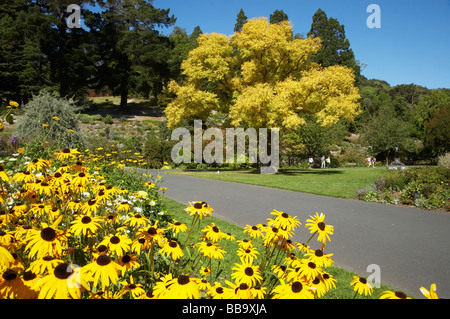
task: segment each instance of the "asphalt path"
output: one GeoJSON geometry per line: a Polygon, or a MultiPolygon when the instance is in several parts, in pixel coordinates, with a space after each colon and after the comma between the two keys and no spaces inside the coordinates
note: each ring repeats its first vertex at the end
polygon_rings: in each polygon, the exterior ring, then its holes
{"type": "MultiPolygon", "coordinates": [[[[361,276],[373,278],[379,275],[382,283],[399,290],[415,298],[424,298],[420,291],[420,287],[430,288],[432,283],[436,283],[438,297],[443,298],[450,298],[450,214],[441,212],[347,199],[342,199],[258,186],[170,174],[161,171],[149,170],[150,174],[163,176],[163,186],[168,188],[164,196],[186,205],[191,201],[206,201],[215,211],[214,216],[241,227],[264,223],[274,209],[285,212],[298,217],[304,227],[305,221],[317,212],[326,214],[325,223],[334,226],[334,234],[331,238],[331,243],[327,243],[326,252],[334,254],[333,258],[336,266],[355,272],[361,276]]],[[[309,230],[298,228],[292,241],[305,242],[309,237],[309,230]]]]}

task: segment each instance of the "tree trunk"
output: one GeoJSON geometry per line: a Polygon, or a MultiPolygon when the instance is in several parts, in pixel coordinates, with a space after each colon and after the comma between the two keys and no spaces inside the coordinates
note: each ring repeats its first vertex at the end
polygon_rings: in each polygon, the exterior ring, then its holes
{"type": "Polygon", "coordinates": [[[121,111],[125,111],[127,108],[128,90],[128,88],[126,84],[122,87],[121,93],[120,108],[121,111]]]}

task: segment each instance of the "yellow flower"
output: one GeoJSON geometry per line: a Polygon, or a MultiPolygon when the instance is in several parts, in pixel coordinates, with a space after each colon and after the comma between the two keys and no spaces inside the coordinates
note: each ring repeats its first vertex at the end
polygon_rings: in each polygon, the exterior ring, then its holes
{"type": "Polygon", "coordinates": [[[175,260],[179,259],[179,258],[183,257],[184,254],[182,250],[177,242],[172,240],[168,240],[163,246],[160,251],[160,253],[166,256],[170,256],[175,260]]]}
{"type": "Polygon", "coordinates": [[[241,259],[241,264],[235,263],[235,267],[231,269],[236,271],[231,274],[232,278],[239,284],[244,283],[251,287],[256,285],[262,282],[263,278],[261,276],[259,271],[259,267],[255,266],[250,262],[242,258],[241,259]]]}
{"type": "Polygon", "coordinates": [[[393,291],[385,291],[381,293],[380,299],[411,299],[411,297],[409,297],[404,293],[401,291],[391,292],[393,291]]]}
{"type": "Polygon", "coordinates": [[[0,122],[0,132],[4,130],[4,126],[2,122],[0,122]]]}
{"type": "Polygon", "coordinates": [[[321,213],[320,216],[317,212],[314,217],[310,215],[311,219],[307,219],[307,223],[304,225],[310,228],[310,233],[318,233],[318,241],[319,241],[325,244],[326,240],[330,241],[330,239],[329,235],[333,234],[334,230],[333,226],[327,225],[324,223],[325,215],[321,213]]]}
{"type": "Polygon", "coordinates": [[[82,268],[94,277],[94,286],[97,286],[100,278],[101,280],[102,289],[105,290],[106,287],[109,287],[110,283],[116,284],[118,278],[118,274],[122,269],[122,267],[111,259],[108,255],[99,255],[94,261],[87,265],[82,268]]]}
{"type": "Polygon", "coordinates": [[[44,123],[43,122],[42,127],[44,127],[44,128],[49,126],[50,125],[44,123]]]}
{"type": "Polygon", "coordinates": [[[25,150],[24,148],[18,148],[17,151],[17,153],[22,154],[26,151],[25,150]]]}
{"type": "Polygon", "coordinates": [[[13,107],[17,107],[16,108],[20,105],[18,103],[14,101],[10,101],[9,105],[13,107]]]}
{"type": "Polygon", "coordinates": [[[437,294],[436,293],[436,284],[434,283],[430,286],[430,290],[429,291],[423,287],[420,288],[420,290],[424,296],[428,299],[439,299],[437,294]]]}
{"type": "Polygon", "coordinates": [[[371,286],[364,277],[353,276],[354,280],[349,284],[354,287],[353,288],[356,293],[363,294],[366,296],[369,295],[371,295],[373,290],[371,286]]]}
{"type": "Polygon", "coordinates": [[[53,116],[52,119],[56,121],[57,121],[61,120],[56,116],[53,116]]]}

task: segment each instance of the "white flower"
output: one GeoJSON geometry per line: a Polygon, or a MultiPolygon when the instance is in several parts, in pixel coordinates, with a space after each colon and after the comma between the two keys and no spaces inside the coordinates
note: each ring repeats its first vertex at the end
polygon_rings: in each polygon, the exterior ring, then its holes
{"type": "Polygon", "coordinates": [[[166,213],[162,211],[157,214],[161,216],[165,214],[166,213]]]}
{"type": "Polygon", "coordinates": [[[152,202],[151,200],[149,204],[152,206],[155,206],[156,204],[156,203],[153,199],[152,202]]]}
{"type": "Polygon", "coordinates": [[[138,213],[140,213],[144,210],[140,207],[134,207],[134,210],[138,213]]]}

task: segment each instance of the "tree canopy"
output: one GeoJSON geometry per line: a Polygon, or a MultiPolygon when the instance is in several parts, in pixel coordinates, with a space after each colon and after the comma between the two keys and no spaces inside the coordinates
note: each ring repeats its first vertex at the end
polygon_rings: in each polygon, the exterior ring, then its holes
{"type": "Polygon", "coordinates": [[[258,127],[294,127],[304,123],[303,113],[315,114],[319,122],[325,125],[332,124],[343,118],[350,120],[358,113],[359,103],[358,89],[353,85],[354,79],[353,71],[347,67],[338,65],[324,67],[310,61],[310,57],[319,50],[321,43],[320,38],[294,39],[291,25],[287,20],[274,24],[269,23],[266,18],[254,18],[246,22],[241,31],[229,37],[219,33],[203,34],[198,38],[199,46],[190,52],[187,60],[182,63],[182,68],[186,78],[182,84],[171,81],[169,88],[177,97],[165,109],[169,127],[175,127],[183,118],[196,117],[204,120],[215,111],[227,114],[233,126],[258,127]]]}

